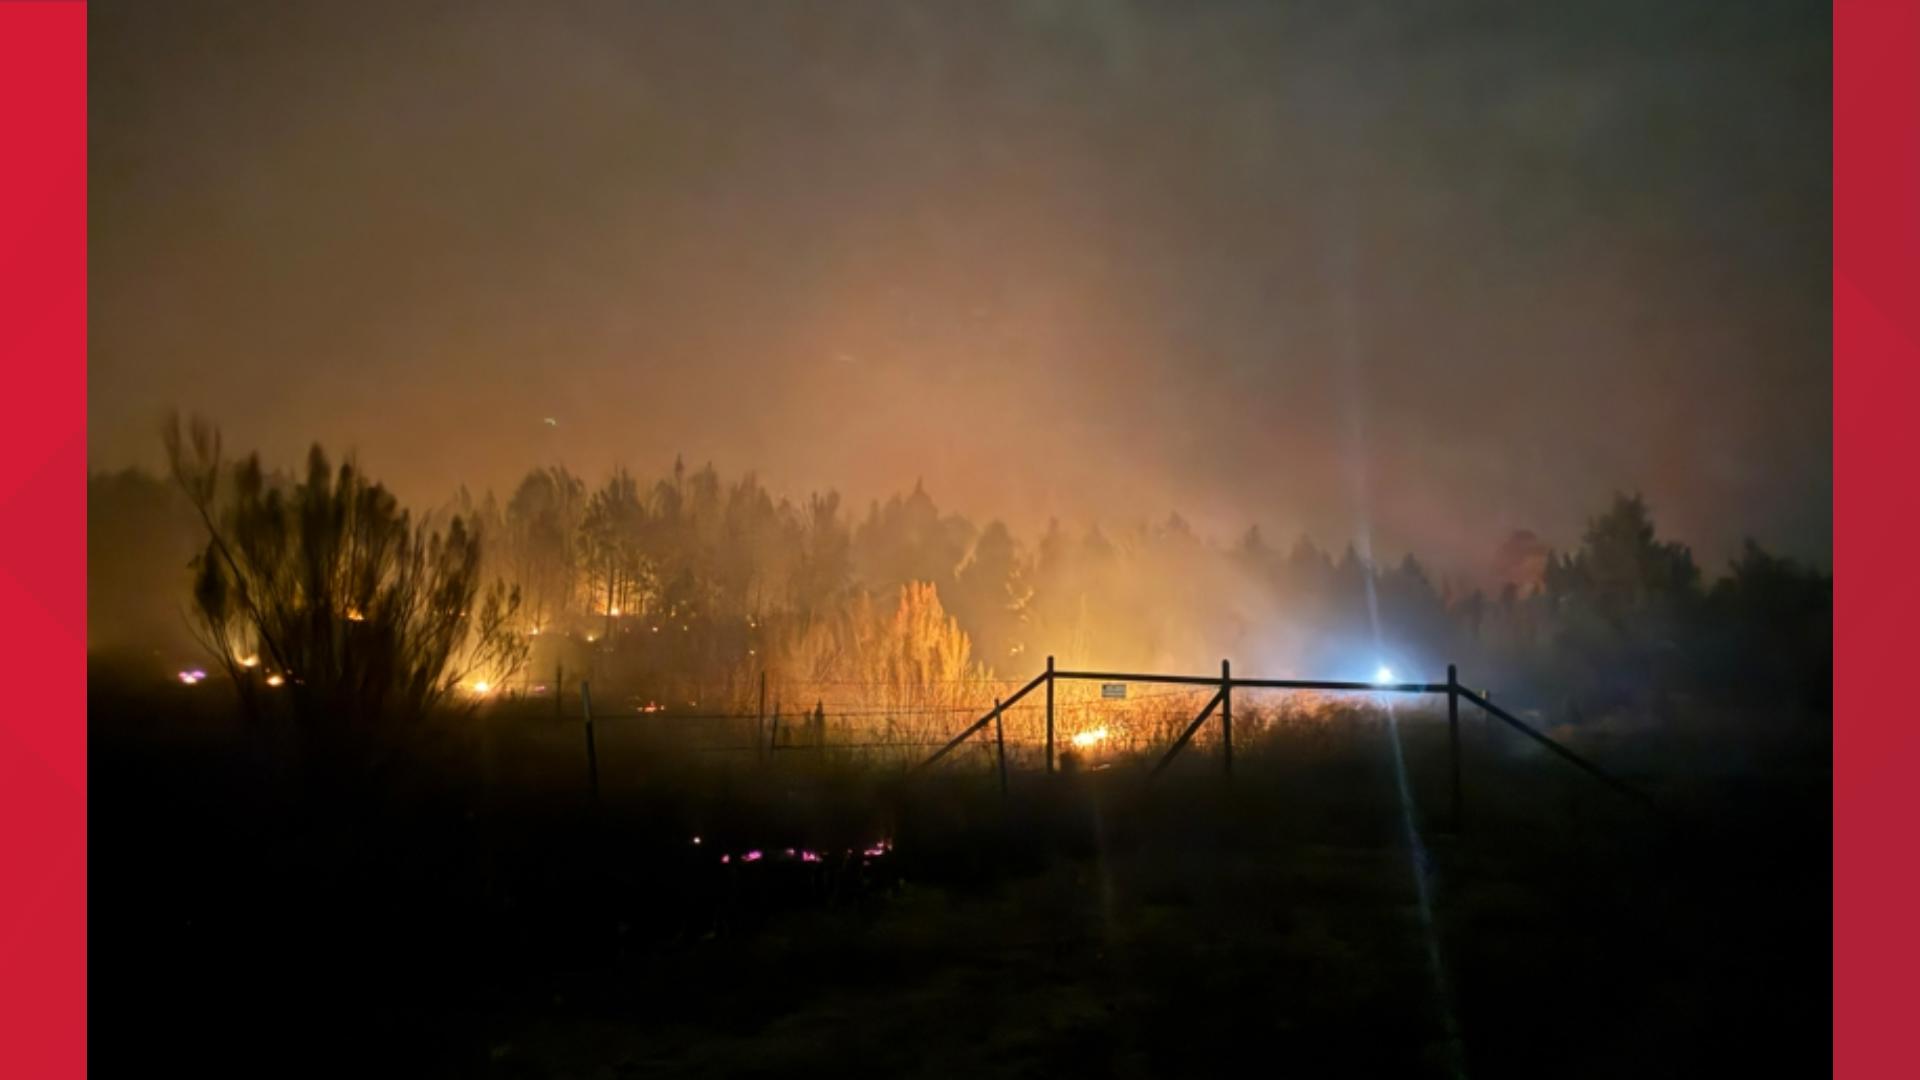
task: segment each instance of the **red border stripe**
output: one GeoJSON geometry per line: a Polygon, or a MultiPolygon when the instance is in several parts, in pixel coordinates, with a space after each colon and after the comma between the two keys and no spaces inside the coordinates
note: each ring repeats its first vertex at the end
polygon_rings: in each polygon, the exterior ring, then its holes
{"type": "Polygon", "coordinates": [[[86,5],[79,3],[0,3],[0,381],[0,611],[7,669],[34,674],[9,686],[0,731],[0,915],[0,1074],[27,1078],[86,1075],[85,439],[86,333],[86,5]]]}
{"type": "Polygon", "coordinates": [[[1910,1031],[1917,997],[1913,979],[1920,957],[1920,875],[1910,821],[1920,783],[1920,733],[1906,695],[1883,682],[1912,670],[1913,622],[1920,595],[1910,568],[1920,517],[1912,476],[1917,426],[1912,408],[1920,398],[1920,92],[1920,4],[1912,0],[1843,0],[1835,6],[1834,146],[1835,525],[1834,990],[1834,1072],[1841,1077],[1919,1076],[1910,1031]]]}

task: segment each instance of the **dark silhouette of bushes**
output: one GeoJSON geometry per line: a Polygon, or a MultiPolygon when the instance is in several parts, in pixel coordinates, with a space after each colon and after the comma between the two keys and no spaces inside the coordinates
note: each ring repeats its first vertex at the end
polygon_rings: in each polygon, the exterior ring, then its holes
{"type": "Polygon", "coordinates": [[[350,460],[333,469],[318,444],[309,453],[305,479],[291,484],[269,482],[255,454],[230,469],[222,460],[219,431],[197,417],[184,431],[176,416],[164,432],[172,476],[193,505],[205,530],[205,545],[194,564],[191,611],[203,643],[229,669],[249,717],[259,719],[268,689],[288,703],[292,717],[304,737],[349,743],[415,727],[471,677],[505,681],[526,659],[527,641],[519,631],[520,589],[499,579],[482,589],[482,536],[457,515],[440,531],[415,522],[384,487],[364,476],[350,460]]]}

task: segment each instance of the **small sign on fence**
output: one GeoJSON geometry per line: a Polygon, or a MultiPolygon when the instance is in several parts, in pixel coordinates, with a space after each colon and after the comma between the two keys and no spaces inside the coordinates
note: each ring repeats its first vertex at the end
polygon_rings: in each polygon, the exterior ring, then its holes
{"type": "Polygon", "coordinates": [[[1103,699],[1126,699],[1126,683],[1103,683],[1101,687],[1101,695],[1103,699]]]}

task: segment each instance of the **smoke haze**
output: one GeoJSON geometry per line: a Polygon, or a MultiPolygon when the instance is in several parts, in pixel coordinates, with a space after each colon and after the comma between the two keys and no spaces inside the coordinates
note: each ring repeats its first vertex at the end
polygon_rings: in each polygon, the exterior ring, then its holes
{"type": "Polygon", "coordinates": [[[1180,513],[1220,540],[1255,522],[1280,543],[1303,531],[1334,547],[1357,537],[1475,574],[1514,527],[1566,544],[1614,489],[1643,490],[1667,530],[1718,567],[1745,535],[1822,563],[1830,556],[1828,13],[1820,4],[1479,4],[1420,12],[1393,5],[944,4],[940,5],[96,4],[92,13],[92,466],[157,465],[157,420],[173,405],[218,418],[232,443],[291,466],[311,440],[350,449],[409,501],[435,504],[461,484],[505,493],[529,466],[560,461],[591,477],[618,463],[655,473],[678,452],[794,496],[837,487],[854,510],[922,479],[943,505],[1036,536],[1049,518],[1135,522],[1180,513]]]}

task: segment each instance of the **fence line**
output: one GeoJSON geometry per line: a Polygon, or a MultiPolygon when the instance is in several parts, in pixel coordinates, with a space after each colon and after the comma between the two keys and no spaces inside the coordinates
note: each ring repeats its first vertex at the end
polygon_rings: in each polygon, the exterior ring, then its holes
{"type": "MultiPolygon", "coordinates": [[[[1004,704],[998,704],[914,768],[928,768],[991,722],[997,726],[1006,706],[1042,684],[1046,685],[1046,769],[1049,776],[1054,770],[1055,684],[1058,680],[1183,685],[1197,689],[1218,688],[1215,694],[1154,767],[1149,776],[1157,776],[1182,752],[1205,723],[1217,713],[1221,724],[1221,750],[1224,773],[1231,778],[1233,758],[1232,693],[1235,688],[1447,696],[1448,710],[1452,824],[1457,833],[1463,826],[1463,799],[1458,731],[1458,703],[1462,698],[1542,745],[1615,792],[1658,812],[1659,806],[1643,792],[1492,703],[1487,696],[1468,689],[1459,682],[1457,666],[1449,664],[1446,683],[1399,682],[1377,683],[1337,680],[1239,678],[1232,675],[1229,661],[1223,659],[1219,676],[1069,670],[1057,669],[1050,655],[1045,670],[1004,704]]],[[[998,764],[1004,778],[1005,754],[1003,743],[998,752],[998,764]]]]}
{"type": "MultiPolygon", "coordinates": [[[[671,712],[624,712],[596,718],[591,710],[589,684],[580,685],[589,769],[597,795],[597,768],[593,729],[595,719],[755,722],[754,744],[695,748],[698,752],[733,752],[764,749],[768,752],[939,747],[934,753],[911,768],[911,772],[925,771],[991,725],[995,731],[989,754],[994,758],[1003,794],[1007,791],[1007,747],[1044,747],[1045,774],[1056,773],[1056,718],[1062,708],[1086,713],[1110,698],[1058,704],[1055,691],[1059,681],[1184,686],[1130,699],[1137,702],[1215,691],[1148,773],[1158,777],[1212,719],[1218,716],[1223,773],[1230,778],[1233,770],[1233,693],[1236,689],[1445,696],[1447,700],[1448,743],[1452,826],[1457,833],[1464,825],[1464,804],[1459,733],[1459,703],[1463,699],[1544,747],[1616,793],[1658,813],[1660,807],[1642,791],[1491,702],[1488,694],[1468,689],[1459,680],[1457,667],[1449,664],[1445,683],[1409,682],[1374,683],[1345,680],[1243,678],[1232,675],[1230,662],[1223,659],[1219,676],[1058,669],[1050,655],[1044,670],[1004,698],[995,697],[993,707],[946,741],[910,739],[852,742],[826,741],[823,728],[809,723],[807,738],[780,743],[780,710],[765,714],[763,677],[761,711],[693,714],[671,712]],[[1044,688],[1044,739],[1006,738],[1004,716],[1035,690],[1044,688]]],[[[839,711],[834,718],[882,717],[892,720],[976,712],[976,705],[945,705],[839,711]]],[[[799,721],[824,720],[827,714],[819,709],[794,714],[799,721]]],[[[972,685],[1004,685],[1013,680],[979,680],[972,685]]],[[[532,695],[518,700],[534,703],[532,695]]]]}

